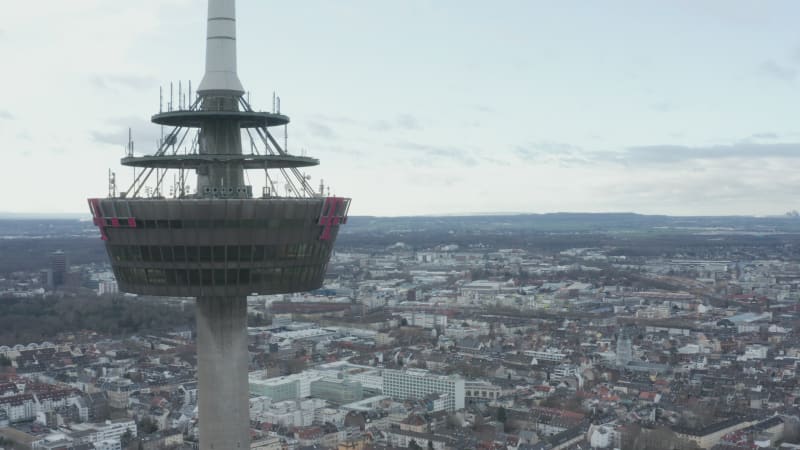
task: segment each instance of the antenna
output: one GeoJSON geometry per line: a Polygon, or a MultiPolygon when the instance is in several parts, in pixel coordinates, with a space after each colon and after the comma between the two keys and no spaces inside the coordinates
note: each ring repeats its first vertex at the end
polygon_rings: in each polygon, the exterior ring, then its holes
{"type": "Polygon", "coordinates": [[[189,98],[188,103],[189,101],[189,106],[191,107],[193,103],[192,90],[192,84],[190,79],[188,82],[188,90],[189,98]]]}
{"type": "Polygon", "coordinates": [[[163,87],[161,86],[159,86],[159,113],[162,113],[163,111],[163,87]]]}
{"type": "Polygon", "coordinates": [[[129,157],[132,157],[134,153],[134,142],[132,138],[132,130],[129,126],[128,140],[127,151],[129,157]]]}
{"type": "Polygon", "coordinates": [[[183,110],[184,105],[183,96],[182,86],[182,82],[183,81],[179,80],[179,87],[178,91],[179,97],[179,110],[183,110]]]}
{"type": "Polygon", "coordinates": [[[172,111],[173,109],[173,98],[174,100],[173,91],[173,82],[170,82],[170,94],[169,111],[172,111]]]}

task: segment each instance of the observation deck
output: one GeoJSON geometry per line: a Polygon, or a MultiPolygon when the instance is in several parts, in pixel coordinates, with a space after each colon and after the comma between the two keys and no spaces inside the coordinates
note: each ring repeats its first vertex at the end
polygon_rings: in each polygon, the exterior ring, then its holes
{"type": "Polygon", "coordinates": [[[89,200],[95,223],[101,231],[120,291],[146,295],[227,299],[256,294],[276,294],[309,291],[321,287],[339,227],[346,223],[350,199],[324,195],[322,186],[315,192],[299,169],[319,165],[319,159],[290,154],[272,134],[270,127],[289,124],[289,117],[278,112],[255,112],[244,98],[200,98],[185,109],[172,110],[153,115],[153,123],[174,127],[163,137],[154,154],[138,156],[131,151],[121,161],[122,165],[134,168],[134,182],[121,195],[89,200]],[[252,170],[263,171],[265,178],[263,195],[255,198],[245,173],[252,170]],[[167,188],[164,183],[167,171],[176,171],[179,182],[167,188]],[[198,178],[194,193],[185,183],[187,176],[198,178]],[[249,138],[250,153],[243,153],[242,137],[249,138]],[[286,189],[286,196],[278,195],[281,181],[286,189]]]}
{"type": "Polygon", "coordinates": [[[151,121],[156,124],[164,126],[201,128],[207,124],[219,121],[233,120],[238,122],[241,128],[250,128],[284,126],[291,122],[288,116],[277,113],[254,111],[243,111],[213,110],[203,109],[201,110],[179,110],[163,112],[153,115],[151,121]]]}
{"type": "Polygon", "coordinates": [[[179,154],[177,155],[152,155],[137,157],[126,157],[121,160],[122,165],[133,167],[173,169],[196,169],[200,167],[215,164],[236,164],[246,170],[259,169],[277,169],[309,167],[319,165],[319,159],[301,156],[288,155],[222,154],[179,154]]]}
{"type": "Polygon", "coordinates": [[[119,288],[124,292],[158,296],[231,297],[255,294],[276,294],[314,290],[321,287],[339,227],[346,222],[349,199],[334,197],[319,198],[192,199],[93,199],[89,201],[96,225],[100,228],[119,288]]]}

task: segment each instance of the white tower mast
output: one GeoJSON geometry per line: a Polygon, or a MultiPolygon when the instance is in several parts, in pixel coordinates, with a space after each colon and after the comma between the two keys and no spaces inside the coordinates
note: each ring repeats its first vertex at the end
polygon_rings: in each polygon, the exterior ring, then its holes
{"type": "Polygon", "coordinates": [[[204,77],[197,90],[198,95],[240,96],[244,94],[244,90],[237,73],[236,27],[235,0],[209,0],[208,7],[207,41],[206,54],[206,69],[204,77]]]}

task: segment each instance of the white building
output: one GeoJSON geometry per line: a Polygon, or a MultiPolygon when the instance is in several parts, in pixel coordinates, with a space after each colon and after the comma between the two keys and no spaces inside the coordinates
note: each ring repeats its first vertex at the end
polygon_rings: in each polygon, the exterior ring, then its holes
{"type": "Polygon", "coordinates": [[[383,370],[383,393],[397,400],[414,399],[420,399],[431,394],[441,394],[446,396],[446,408],[450,411],[463,409],[465,404],[465,382],[463,378],[455,375],[447,376],[430,374],[428,371],[419,369],[393,370],[383,370]]]}
{"type": "Polygon", "coordinates": [[[383,378],[382,371],[373,367],[353,364],[345,361],[336,361],[316,366],[320,377],[327,376],[325,377],[336,378],[341,376],[360,383],[364,389],[375,391],[383,391],[383,378]]]}
{"type": "Polygon", "coordinates": [[[487,381],[465,381],[465,398],[472,399],[487,400],[489,401],[497,399],[502,393],[502,388],[487,381]]]}
{"type": "Polygon", "coordinates": [[[751,344],[746,347],[744,352],[743,358],[747,360],[758,359],[767,359],[768,347],[760,344],[751,344]]]}
{"type": "Polygon", "coordinates": [[[22,394],[18,395],[5,397],[0,398],[0,410],[5,412],[8,420],[12,423],[36,419],[35,418],[39,408],[36,400],[32,394],[22,394]]]}
{"type": "Polygon", "coordinates": [[[592,426],[589,431],[591,448],[600,449],[611,448],[620,440],[619,433],[613,427],[605,425],[599,426],[592,426]]]}
{"type": "Polygon", "coordinates": [[[268,397],[275,401],[279,401],[305,398],[311,396],[310,389],[311,382],[322,379],[323,375],[316,371],[305,371],[301,373],[287,376],[269,378],[265,378],[260,374],[263,372],[254,372],[249,374],[249,389],[252,394],[260,395],[268,397]]]}
{"type": "Polygon", "coordinates": [[[259,421],[280,424],[287,427],[303,427],[312,425],[317,417],[324,417],[326,414],[318,414],[318,411],[324,409],[326,402],[320,399],[307,399],[303,400],[290,400],[269,404],[263,403],[257,408],[251,408],[251,418],[259,421]]]}
{"type": "Polygon", "coordinates": [[[405,312],[400,314],[402,318],[406,319],[408,325],[430,329],[438,328],[443,329],[447,328],[447,315],[442,315],[432,314],[421,312],[405,312]]]}
{"type": "Polygon", "coordinates": [[[577,366],[567,364],[563,364],[558,366],[554,369],[552,373],[551,378],[555,380],[558,380],[577,375],[577,366]]]}
{"type": "Polygon", "coordinates": [[[524,351],[524,355],[535,358],[538,361],[544,361],[559,362],[563,360],[567,355],[559,350],[560,349],[550,347],[543,350],[532,350],[524,351]]]}
{"type": "Polygon", "coordinates": [[[90,443],[96,446],[99,445],[103,448],[121,448],[121,437],[128,431],[133,439],[137,436],[137,428],[135,420],[125,419],[118,419],[120,420],[108,421],[104,423],[84,424],[75,424],[71,427],[73,431],[79,432],[83,432],[80,441],[82,443],[90,443]]]}
{"type": "Polygon", "coordinates": [[[459,291],[459,302],[466,300],[491,300],[497,295],[503,293],[514,293],[519,290],[511,281],[505,282],[500,282],[484,280],[477,280],[464,284],[459,291]]]}
{"type": "Polygon", "coordinates": [[[98,288],[98,295],[111,295],[119,293],[117,282],[110,280],[99,281],[98,288]]]}

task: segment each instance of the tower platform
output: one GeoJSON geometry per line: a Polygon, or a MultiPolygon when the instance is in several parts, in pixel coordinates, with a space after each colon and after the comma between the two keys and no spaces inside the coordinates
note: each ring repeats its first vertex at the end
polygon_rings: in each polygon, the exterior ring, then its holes
{"type": "Polygon", "coordinates": [[[346,222],[349,199],[323,198],[192,199],[91,199],[90,204],[96,225],[100,228],[120,290],[124,292],[158,296],[201,296],[224,297],[309,291],[321,286],[339,226],[346,222]]]}
{"type": "Polygon", "coordinates": [[[285,154],[271,155],[239,154],[192,154],[186,155],[179,154],[175,155],[149,155],[137,157],[127,157],[122,159],[121,163],[126,166],[133,167],[170,169],[196,169],[214,164],[218,165],[229,164],[234,164],[245,170],[264,169],[298,168],[315,166],[319,164],[319,160],[315,158],[285,154]]]}
{"type": "Polygon", "coordinates": [[[197,128],[201,128],[210,123],[215,123],[222,120],[236,120],[241,128],[247,128],[270,127],[287,125],[291,120],[288,116],[277,113],[254,111],[244,111],[210,110],[205,109],[203,110],[178,110],[159,113],[152,116],[151,121],[156,124],[168,126],[181,126],[197,128]]]}

